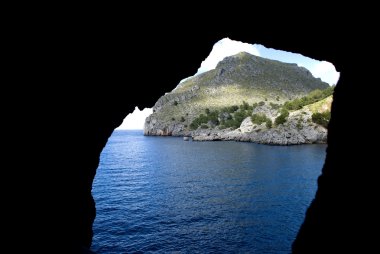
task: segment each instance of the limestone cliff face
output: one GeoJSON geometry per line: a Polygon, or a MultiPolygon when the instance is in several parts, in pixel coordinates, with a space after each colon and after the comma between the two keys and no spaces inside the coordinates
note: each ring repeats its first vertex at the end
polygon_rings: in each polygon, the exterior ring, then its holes
{"type": "Polygon", "coordinates": [[[287,122],[276,127],[268,128],[265,123],[259,124],[252,123],[251,118],[247,117],[241,124],[240,128],[234,130],[228,129],[223,130],[213,129],[204,130],[200,129],[192,133],[192,137],[194,141],[230,140],[239,141],[251,142],[274,145],[293,145],[302,144],[325,143],[327,142],[327,129],[319,125],[312,122],[311,118],[312,113],[307,107],[302,110],[300,110],[290,113],[287,122]]]}
{"type": "Polygon", "coordinates": [[[316,89],[324,89],[329,85],[314,77],[307,69],[291,64],[266,59],[243,52],[236,55],[227,57],[214,69],[191,78],[179,84],[173,91],[162,96],[153,107],[153,114],[146,119],[144,129],[144,135],[177,136],[193,136],[195,140],[211,140],[214,135],[216,139],[253,141],[261,143],[288,144],[321,141],[325,139],[326,134],[310,134],[321,129],[313,126],[306,126],[298,131],[291,130],[292,138],[281,139],[285,127],[269,130],[257,131],[259,127],[249,132],[246,127],[249,122],[245,121],[238,129],[228,131],[208,123],[209,130],[189,128],[193,120],[206,110],[219,110],[223,108],[241,104],[244,100],[249,104],[264,102],[264,106],[260,104],[252,113],[263,113],[274,120],[280,112],[268,106],[270,103],[281,104],[289,100],[301,97],[316,89]]]}

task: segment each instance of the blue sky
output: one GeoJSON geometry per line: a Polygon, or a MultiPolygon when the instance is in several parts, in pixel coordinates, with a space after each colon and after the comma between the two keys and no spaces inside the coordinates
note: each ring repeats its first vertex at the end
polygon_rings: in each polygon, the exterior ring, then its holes
{"type": "MultiPolygon", "coordinates": [[[[331,63],[324,61],[315,60],[297,53],[294,53],[268,48],[262,45],[256,44],[250,44],[238,41],[232,40],[228,38],[224,38],[214,44],[213,48],[209,55],[201,64],[195,75],[208,71],[215,68],[218,62],[229,56],[234,55],[240,52],[244,51],[257,56],[289,63],[295,63],[300,66],[307,68],[316,78],[320,78],[331,85],[335,85],[339,78],[339,73],[331,63]]],[[[143,129],[145,118],[152,113],[152,108],[146,108],[143,110],[139,110],[137,106],[133,113],[128,114],[121,125],[116,129],[143,129]]],[[[191,77],[186,77],[181,82],[184,80],[191,77]]]]}

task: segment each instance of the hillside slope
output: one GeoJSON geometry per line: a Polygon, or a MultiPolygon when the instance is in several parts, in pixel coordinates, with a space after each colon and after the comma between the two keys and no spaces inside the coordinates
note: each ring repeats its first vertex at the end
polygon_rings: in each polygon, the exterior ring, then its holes
{"type": "Polygon", "coordinates": [[[265,144],[280,145],[289,145],[319,143],[326,143],[327,139],[327,130],[326,126],[329,120],[332,100],[332,95],[311,104],[303,106],[300,110],[287,111],[282,108],[274,110],[266,105],[264,105],[253,110],[253,116],[258,115],[263,115],[268,118],[262,122],[255,120],[255,117],[247,116],[242,122],[239,128],[235,129],[229,128],[225,129],[215,128],[210,128],[204,129],[200,128],[192,132],[193,140],[198,141],[227,140],[242,141],[246,141],[265,144]],[[328,121],[321,121],[313,117],[320,113],[328,115],[328,121]],[[288,112],[283,123],[277,124],[276,122],[284,111],[288,112]],[[271,124],[269,127],[267,123],[268,119],[271,124]]]}
{"type": "Polygon", "coordinates": [[[254,108],[263,110],[273,118],[279,113],[279,109],[285,102],[302,97],[315,90],[329,88],[327,84],[313,77],[307,69],[291,64],[265,59],[242,52],[236,55],[227,57],[217,65],[215,69],[193,77],[180,84],[171,92],[166,94],[159,99],[153,108],[153,114],[146,119],[144,130],[144,135],[162,135],[187,136],[192,135],[196,136],[205,129],[218,131],[237,130],[245,118],[242,116],[249,116],[255,113],[254,108]],[[204,117],[212,111],[214,115],[214,120],[210,122],[198,121],[200,117],[204,117]],[[240,119],[231,124],[231,118],[238,115],[240,119]]]}

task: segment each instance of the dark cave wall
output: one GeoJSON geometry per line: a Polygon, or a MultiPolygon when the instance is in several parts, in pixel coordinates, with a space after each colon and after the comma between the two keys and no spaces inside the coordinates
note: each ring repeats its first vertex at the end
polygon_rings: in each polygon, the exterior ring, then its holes
{"type": "MultiPolygon", "coordinates": [[[[42,180],[38,180],[44,212],[33,217],[33,226],[43,228],[42,232],[37,235],[39,242],[44,245],[48,242],[58,249],[68,248],[72,252],[83,247],[90,247],[92,238],[92,225],[95,215],[95,208],[91,193],[92,184],[99,161],[99,156],[114,128],[120,125],[125,116],[137,105],[141,108],[152,106],[160,96],[174,88],[181,79],[194,74],[202,61],[206,58],[215,42],[225,37],[245,42],[262,44],[267,47],[300,53],[313,58],[332,62],[342,75],[335,92],[329,132],[327,156],[323,171],[318,181],[318,191],[315,199],[308,210],[305,221],[293,246],[294,253],[309,253],[348,249],[347,240],[354,245],[366,244],[362,214],[358,208],[363,202],[361,193],[366,189],[359,189],[358,174],[351,168],[360,164],[361,158],[354,147],[360,144],[359,140],[347,139],[347,135],[354,131],[350,124],[350,113],[346,109],[350,107],[352,99],[358,95],[354,87],[358,75],[355,62],[342,46],[348,38],[343,36],[332,36],[330,40],[316,35],[329,33],[324,26],[314,27],[313,33],[303,33],[298,29],[288,29],[290,24],[284,22],[273,27],[254,30],[230,27],[220,26],[215,29],[195,27],[180,30],[158,23],[145,27],[123,28],[124,33],[120,33],[120,26],[88,26],[84,29],[76,24],[68,29],[55,28],[56,33],[49,34],[49,44],[44,44],[42,52],[46,53],[39,56],[45,63],[49,96],[44,98],[45,106],[39,108],[48,118],[41,122],[41,126],[57,126],[54,131],[43,129],[35,132],[42,136],[56,137],[48,143],[44,157],[48,170],[42,180]],[[54,108],[54,113],[44,108],[54,108]],[[146,50],[153,45],[155,50],[146,50]]],[[[33,34],[38,41],[41,35],[33,34]]]]}

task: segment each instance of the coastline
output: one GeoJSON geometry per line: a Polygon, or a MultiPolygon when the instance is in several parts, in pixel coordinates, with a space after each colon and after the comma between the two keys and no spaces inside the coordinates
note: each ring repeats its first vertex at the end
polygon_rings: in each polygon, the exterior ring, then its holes
{"type": "Polygon", "coordinates": [[[200,142],[205,141],[226,141],[249,142],[270,145],[285,145],[318,144],[327,144],[327,129],[320,126],[311,124],[300,129],[290,126],[281,126],[271,129],[265,129],[265,126],[258,126],[255,131],[249,132],[245,132],[241,128],[233,130],[229,129],[225,129],[221,130],[217,129],[200,129],[193,131],[179,131],[179,132],[167,130],[154,134],[144,132],[144,136],[163,136],[186,137],[191,137],[192,141],[196,141],[200,142]]]}

